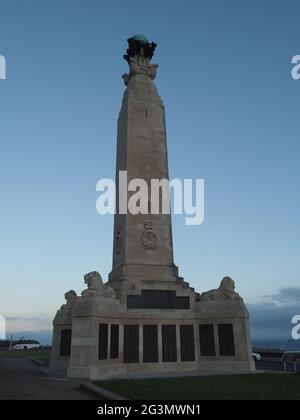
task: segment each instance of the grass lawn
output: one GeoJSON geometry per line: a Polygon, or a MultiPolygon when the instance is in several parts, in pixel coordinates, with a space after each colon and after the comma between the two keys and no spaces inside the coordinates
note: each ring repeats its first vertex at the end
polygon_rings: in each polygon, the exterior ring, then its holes
{"type": "Polygon", "coordinates": [[[48,350],[14,350],[10,351],[6,350],[2,350],[1,352],[0,350],[0,359],[9,358],[9,359],[16,358],[23,358],[32,357],[44,362],[45,362],[46,366],[49,362],[50,358],[50,353],[52,353],[48,350]]]}
{"type": "Polygon", "coordinates": [[[125,396],[133,400],[300,400],[300,374],[254,374],[252,375],[218,376],[202,377],[169,378],[159,379],[123,380],[100,381],[95,383],[103,387],[125,396]]]}

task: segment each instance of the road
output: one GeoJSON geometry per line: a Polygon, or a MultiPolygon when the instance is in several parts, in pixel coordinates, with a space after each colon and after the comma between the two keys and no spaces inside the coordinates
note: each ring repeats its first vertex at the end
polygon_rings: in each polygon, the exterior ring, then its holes
{"type": "MultiPolygon", "coordinates": [[[[261,360],[263,361],[256,362],[256,369],[259,370],[266,370],[279,371],[284,372],[284,366],[282,362],[280,361],[267,361],[261,360]]],[[[287,371],[290,372],[294,372],[294,364],[292,363],[287,363],[287,371]]],[[[300,365],[298,362],[297,367],[297,372],[300,372],[300,365]]]]}
{"type": "Polygon", "coordinates": [[[79,388],[80,381],[54,378],[47,376],[39,366],[27,359],[0,359],[0,400],[93,400],[97,399],[94,394],[90,393],[79,388]]]}

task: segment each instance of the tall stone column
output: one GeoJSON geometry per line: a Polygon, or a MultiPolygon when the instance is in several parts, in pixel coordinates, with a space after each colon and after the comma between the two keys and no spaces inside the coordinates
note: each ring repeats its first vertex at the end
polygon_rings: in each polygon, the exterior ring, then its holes
{"type": "MultiPolygon", "coordinates": [[[[117,212],[114,223],[113,268],[108,281],[112,287],[117,288],[125,281],[131,283],[137,281],[151,281],[153,286],[156,282],[177,282],[178,272],[173,260],[173,253],[171,215],[163,213],[161,204],[158,214],[119,214],[124,210],[124,203],[120,202],[118,197],[119,187],[124,188],[124,182],[120,178],[120,171],[127,171],[127,182],[137,178],[147,181],[149,193],[147,209],[149,213],[151,209],[150,198],[151,179],[168,179],[168,167],[166,133],[165,113],[162,101],[153,82],[156,75],[157,65],[149,64],[157,44],[150,44],[144,36],[136,36],[128,40],[129,46],[127,53],[124,57],[129,65],[130,73],[122,76],[127,87],[118,120],[117,156],[116,167],[117,202],[117,212]]],[[[129,191],[128,200],[135,193],[129,191]]]]}

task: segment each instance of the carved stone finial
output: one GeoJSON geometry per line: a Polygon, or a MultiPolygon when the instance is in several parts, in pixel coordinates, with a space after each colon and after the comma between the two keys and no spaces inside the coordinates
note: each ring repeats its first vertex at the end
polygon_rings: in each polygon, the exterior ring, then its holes
{"type": "Polygon", "coordinates": [[[228,276],[223,278],[218,289],[216,289],[206,292],[202,293],[200,297],[200,301],[205,301],[226,300],[238,300],[242,301],[242,299],[239,294],[235,292],[235,284],[234,280],[230,277],[229,278],[228,276]]]}
{"type": "Polygon", "coordinates": [[[129,74],[124,74],[122,77],[126,86],[127,86],[131,78],[138,74],[142,74],[148,76],[151,80],[155,80],[158,64],[149,64],[152,58],[155,50],[157,46],[157,44],[153,42],[150,44],[147,39],[144,35],[139,34],[132,37],[127,40],[129,46],[124,57],[128,64],[129,64],[130,72],[129,74]]]}
{"type": "Polygon", "coordinates": [[[130,58],[139,57],[143,57],[144,59],[148,59],[148,63],[152,59],[155,50],[157,46],[157,44],[153,42],[150,44],[145,36],[140,34],[137,34],[127,40],[128,44],[128,48],[125,55],[124,54],[124,58],[130,65],[130,58]]]}
{"type": "Polygon", "coordinates": [[[82,297],[91,297],[95,296],[98,297],[106,297],[115,298],[115,293],[113,289],[109,287],[106,287],[103,283],[101,275],[98,272],[94,271],[89,273],[88,273],[84,276],[84,280],[88,287],[81,293],[82,297]]]}

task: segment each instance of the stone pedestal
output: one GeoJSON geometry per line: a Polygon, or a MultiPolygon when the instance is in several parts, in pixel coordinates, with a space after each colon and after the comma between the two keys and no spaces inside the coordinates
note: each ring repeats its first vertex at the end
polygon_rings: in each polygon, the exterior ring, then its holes
{"type": "MultiPolygon", "coordinates": [[[[73,378],[83,378],[92,380],[119,377],[127,377],[160,376],[167,372],[182,372],[191,373],[196,371],[203,372],[213,371],[218,372],[251,372],[254,368],[248,323],[248,312],[241,301],[232,301],[196,302],[193,294],[173,289],[177,298],[190,299],[190,309],[159,309],[155,308],[141,309],[131,309],[117,299],[89,298],[78,298],[73,311],[72,334],[72,347],[68,377],[73,378]]],[[[176,307],[176,298],[172,304],[176,307]]]]}

